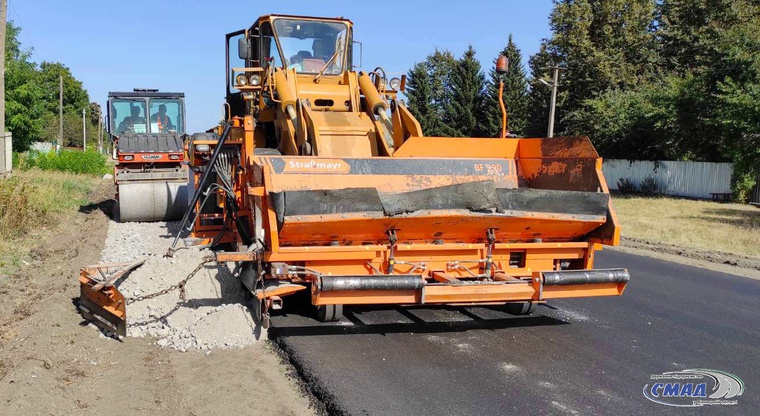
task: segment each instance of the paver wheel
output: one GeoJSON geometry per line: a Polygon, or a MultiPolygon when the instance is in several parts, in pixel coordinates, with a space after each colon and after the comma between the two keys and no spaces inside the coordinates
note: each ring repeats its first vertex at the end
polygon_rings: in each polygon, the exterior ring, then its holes
{"type": "Polygon", "coordinates": [[[339,321],[343,314],[343,305],[320,305],[316,307],[317,311],[317,320],[321,322],[332,322],[339,321]]]}
{"type": "Polygon", "coordinates": [[[507,312],[513,315],[530,315],[535,311],[536,307],[536,303],[529,301],[525,302],[511,302],[506,304],[506,312],[507,312]]]}

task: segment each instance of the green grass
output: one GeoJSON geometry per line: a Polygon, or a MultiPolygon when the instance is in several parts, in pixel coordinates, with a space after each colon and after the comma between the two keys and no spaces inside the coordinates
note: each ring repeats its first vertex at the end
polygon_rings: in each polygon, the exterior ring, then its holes
{"type": "Polygon", "coordinates": [[[622,230],[622,236],[700,249],[731,253],[760,258],[760,209],[749,205],[659,197],[652,198],[629,196],[614,196],[613,206],[618,215],[622,230]]]}
{"type": "Polygon", "coordinates": [[[88,204],[88,195],[101,180],[96,176],[53,171],[46,171],[33,168],[26,170],[16,170],[11,178],[0,181],[0,270],[9,265],[17,265],[22,256],[34,242],[29,239],[31,234],[37,234],[40,230],[53,226],[58,218],[66,214],[76,212],[80,206],[88,204]]]}

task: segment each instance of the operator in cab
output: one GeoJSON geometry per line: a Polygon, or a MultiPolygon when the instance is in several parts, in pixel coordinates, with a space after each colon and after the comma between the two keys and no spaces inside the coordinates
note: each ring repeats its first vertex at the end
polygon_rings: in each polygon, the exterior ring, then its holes
{"type": "Polygon", "coordinates": [[[158,131],[163,133],[168,132],[175,130],[175,127],[172,123],[170,117],[166,113],[167,110],[166,105],[162,104],[158,106],[158,113],[151,115],[151,123],[156,123],[158,127],[158,131]]]}
{"type": "Polygon", "coordinates": [[[138,106],[131,106],[131,116],[125,117],[120,124],[117,130],[118,132],[122,132],[126,131],[133,132],[135,131],[135,124],[145,124],[145,119],[140,116],[141,110],[138,106]]]}

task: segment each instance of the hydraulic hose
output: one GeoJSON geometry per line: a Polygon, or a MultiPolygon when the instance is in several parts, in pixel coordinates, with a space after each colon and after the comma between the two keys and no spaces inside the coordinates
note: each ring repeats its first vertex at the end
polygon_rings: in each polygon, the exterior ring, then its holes
{"type": "Polygon", "coordinates": [[[207,183],[207,180],[211,172],[215,170],[216,161],[221,153],[221,150],[228,137],[231,130],[231,123],[227,123],[219,140],[215,148],[207,167],[204,171],[199,182],[200,186],[196,189],[191,200],[188,205],[182,218],[178,232],[173,241],[171,247],[167,250],[166,257],[172,257],[181,234],[187,224],[187,222],[203,190],[203,186],[207,183]]]}

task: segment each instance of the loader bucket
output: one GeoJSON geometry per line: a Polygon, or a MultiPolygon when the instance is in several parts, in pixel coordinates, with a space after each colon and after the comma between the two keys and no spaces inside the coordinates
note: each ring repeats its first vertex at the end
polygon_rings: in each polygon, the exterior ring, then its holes
{"type": "Polygon", "coordinates": [[[105,331],[121,336],[126,336],[126,299],[117,287],[120,280],[125,277],[127,273],[143,264],[143,260],[135,263],[117,263],[88,266],[81,269],[80,274],[80,295],[78,307],[83,317],[88,321],[105,331]]]}
{"type": "Polygon", "coordinates": [[[262,167],[277,227],[270,226],[281,246],[336,245],[345,246],[388,243],[388,230],[396,230],[399,242],[416,243],[485,243],[487,238],[486,230],[493,228],[497,242],[532,242],[593,241],[611,244],[615,241],[615,219],[611,214],[609,194],[601,172],[601,161],[587,138],[529,139],[476,139],[412,137],[390,157],[357,158],[279,157],[259,157],[258,162],[262,167]]]}

